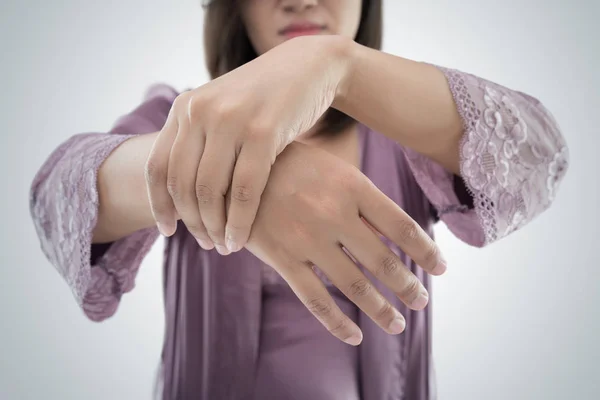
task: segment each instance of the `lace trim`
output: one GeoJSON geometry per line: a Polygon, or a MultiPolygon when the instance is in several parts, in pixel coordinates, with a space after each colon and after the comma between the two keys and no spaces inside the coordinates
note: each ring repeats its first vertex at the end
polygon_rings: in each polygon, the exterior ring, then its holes
{"type": "Polygon", "coordinates": [[[75,136],[52,155],[45,167],[40,171],[40,175],[49,175],[31,193],[30,201],[33,221],[39,236],[42,250],[46,256],[69,285],[79,305],[82,306],[84,297],[92,279],[90,267],[91,235],[97,219],[98,195],[96,186],[97,170],[102,162],[112,150],[129,137],[124,135],[102,135],[87,134],[75,136]],[[91,140],[87,140],[91,135],[96,136],[91,140]],[[68,159],[63,160],[68,151],[68,159]]]}
{"type": "Polygon", "coordinates": [[[460,169],[467,188],[474,199],[475,209],[484,231],[486,245],[520,228],[549,206],[568,167],[568,150],[554,118],[535,98],[516,91],[511,91],[457,70],[436,66],[445,74],[464,125],[464,134],[460,142],[460,169]],[[483,107],[477,107],[470,90],[482,86],[483,107]],[[469,85],[467,80],[474,80],[474,85],[469,85]]]}
{"type": "Polygon", "coordinates": [[[137,135],[158,130],[164,123],[173,101],[179,93],[171,86],[160,83],[151,86],[145,93],[143,103],[131,112],[120,117],[109,133],[84,133],[73,136],[58,147],[48,158],[35,177],[30,190],[30,211],[40,242],[43,253],[69,285],[79,305],[90,319],[98,321],[108,317],[114,313],[122,294],[133,289],[135,277],[143,258],[159,235],[156,228],[138,231],[114,243],[94,267],[90,265],[92,231],[97,221],[98,204],[97,173],[101,164],[116,147],[126,140],[137,135]]]}

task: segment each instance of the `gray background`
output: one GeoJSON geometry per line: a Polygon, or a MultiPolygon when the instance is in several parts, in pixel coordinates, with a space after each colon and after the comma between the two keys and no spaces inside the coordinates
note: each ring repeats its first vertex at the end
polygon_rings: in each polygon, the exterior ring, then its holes
{"type": "MultiPolygon", "coordinates": [[[[483,0],[439,1],[387,1],[385,14],[385,50],[401,56],[464,70],[538,97],[555,115],[567,140],[573,162],[552,208],[517,233],[482,250],[471,248],[453,237],[443,224],[437,227],[437,238],[450,263],[447,275],[434,281],[434,350],[440,399],[599,399],[600,392],[598,360],[600,356],[598,229],[598,132],[600,108],[598,68],[600,45],[600,1],[483,0]]],[[[161,349],[164,328],[160,273],[162,242],[158,242],[142,266],[135,290],[124,297],[117,315],[99,325],[85,319],[66,285],[42,255],[28,211],[28,189],[36,170],[57,145],[78,132],[106,131],[118,116],[136,107],[149,84],[165,81],[180,90],[207,82],[202,50],[202,14],[198,0],[128,0],[109,2],[3,0],[0,6],[1,91],[0,104],[1,243],[0,310],[1,316],[0,399],[148,399],[161,349]]]]}

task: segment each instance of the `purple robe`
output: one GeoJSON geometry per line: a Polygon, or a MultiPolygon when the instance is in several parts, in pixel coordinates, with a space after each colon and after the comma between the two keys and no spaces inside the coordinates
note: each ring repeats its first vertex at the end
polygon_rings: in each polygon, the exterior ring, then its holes
{"type": "MultiPolygon", "coordinates": [[[[176,234],[166,240],[164,255],[164,291],[166,330],[156,396],[163,399],[303,399],[426,400],[435,398],[435,383],[432,371],[431,338],[431,313],[436,301],[434,295],[425,311],[411,311],[386,287],[374,278],[374,284],[405,316],[408,328],[398,336],[388,335],[321,275],[339,305],[363,329],[363,344],[354,348],[332,337],[300,303],[283,279],[245,249],[228,256],[201,249],[180,221],[176,234]]],[[[359,130],[362,172],[432,235],[432,226],[441,219],[459,239],[472,246],[483,247],[519,229],[550,206],[568,166],[568,151],[559,127],[549,112],[536,98],[458,70],[437,66],[445,75],[463,122],[464,131],[460,147],[461,177],[455,176],[431,160],[362,125],[359,130]]],[[[98,210],[97,171],[104,159],[122,142],[134,136],[161,130],[177,92],[166,84],[150,87],[142,104],[118,120],[109,133],[83,133],[71,137],[51,154],[34,178],[30,194],[30,210],[44,254],[70,286],[86,317],[99,322],[115,314],[122,295],[133,290],[140,263],[160,234],[155,227],[142,230],[109,244],[90,244],[98,210]]],[[[394,244],[386,242],[431,292],[429,277],[394,244]]]]}

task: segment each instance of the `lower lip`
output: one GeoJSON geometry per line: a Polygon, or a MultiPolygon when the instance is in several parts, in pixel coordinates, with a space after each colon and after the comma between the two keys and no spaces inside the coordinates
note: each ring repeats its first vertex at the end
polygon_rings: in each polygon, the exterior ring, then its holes
{"type": "Polygon", "coordinates": [[[301,36],[312,35],[316,35],[322,32],[322,29],[318,28],[313,28],[315,29],[298,30],[294,31],[290,31],[283,34],[286,38],[291,38],[301,36]]]}

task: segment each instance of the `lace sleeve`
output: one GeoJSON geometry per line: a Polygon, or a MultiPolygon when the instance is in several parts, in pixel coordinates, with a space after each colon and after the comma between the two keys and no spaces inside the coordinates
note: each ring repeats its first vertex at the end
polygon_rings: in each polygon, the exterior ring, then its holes
{"type": "Polygon", "coordinates": [[[95,321],[103,320],[114,314],[122,294],[133,289],[135,276],[143,258],[159,235],[156,228],[142,230],[110,244],[97,259],[92,260],[92,233],[97,221],[98,202],[97,173],[101,164],[116,147],[126,140],[137,135],[161,130],[176,94],[173,89],[165,85],[156,85],[148,91],[144,102],[135,110],[119,119],[109,134],[89,133],[75,135],[62,144],[49,156],[36,175],[31,186],[29,203],[30,211],[43,253],[69,285],[75,298],[87,317],[95,321]]]}
{"type": "Polygon", "coordinates": [[[474,208],[469,208],[459,201],[452,186],[452,174],[430,159],[412,150],[403,148],[408,161],[417,181],[437,211],[439,216],[456,236],[474,246],[483,246],[499,239],[522,227],[550,206],[568,167],[569,155],[565,140],[555,119],[539,100],[522,92],[510,89],[465,72],[430,64],[441,70],[445,75],[463,123],[464,132],[460,144],[460,173],[465,186],[472,197],[474,208]]]}

